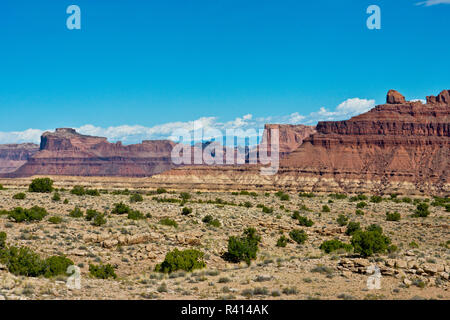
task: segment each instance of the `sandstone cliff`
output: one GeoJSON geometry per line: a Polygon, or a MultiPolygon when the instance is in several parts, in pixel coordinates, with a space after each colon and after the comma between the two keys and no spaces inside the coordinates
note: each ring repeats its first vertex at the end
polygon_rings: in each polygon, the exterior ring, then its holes
{"type": "Polygon", "coordinates": [[[315,133],[306,138],[300,146],[281,160],[280,167],[277,176],[260,176],[257,166],[235,167],[215,167],[179,168],[154,177],[152,181],[159,181],[170,185],[174,183],[205,187],[209,186],[224,189],[231,188],[254,188],[273,189],[280,188],[310,191],[324,191],[371,192],[382,193],[399,192],[419,194],[423,192],[444,195],[450,194],[450,172],[449,168],[450,146],[450,90],[444,90],[437,96],[428,96],[426,105],[419,102],[409,102],[398,92],[392,90],[388,92],[386,104],[377,106],[368,112],[344,121],[335,121],[319,122],[315,133]]]}
{"type": "Polygon", "coordinates": [[[28,161],[29,158],[33,155],[39,150],[39,146],[35,144],[29,143],[25,143],[23,144],[10,144],[0,145],[0,173],[8,173],[13,172],[28,161]]]}
{"type": "Polygon", "coordinates": [[[53,132],[45,132],[41,138],[40,150],[35,154],[21,167],[9,176],[54,175],[95,176],[148,176],[165,171],[173,167],[170,160],[170,153],[174,145],[171,141],[162,140],[156,141],[144,141],[140,144],[124,145],[120,142],[112,143],[108,142],[106,138],[89,136],[78,134],[74,129],[61,128],[53,132]]]}

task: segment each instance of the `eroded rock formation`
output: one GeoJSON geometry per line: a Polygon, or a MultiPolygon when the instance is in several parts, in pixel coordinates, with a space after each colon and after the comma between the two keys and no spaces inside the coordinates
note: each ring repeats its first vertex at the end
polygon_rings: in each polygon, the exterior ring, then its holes
{"type": "Polygon", "coordinates": [[[26,163],[30,157],[36,153],[39,149],[38,145],[30,143],[26,143],[22,144],[10,144],[0,145],[0,173],[8,173],[13,172],[26,163]]]}
{"type": "Polygon", "coordinates": [[[107,142],[107,138],[82,135],[78,133],[73,129],[62,128],[52,132],[45,132],[41,138],[40,150],[35,154],[21,167],[10,176],[53,175],[96,176],[148,176],[159,173],[172,168],[170,153],[174,145],[171,141],[166,140],[144,141],[140,144],[124,145],[120,142],[114,143],[107,142]]]}

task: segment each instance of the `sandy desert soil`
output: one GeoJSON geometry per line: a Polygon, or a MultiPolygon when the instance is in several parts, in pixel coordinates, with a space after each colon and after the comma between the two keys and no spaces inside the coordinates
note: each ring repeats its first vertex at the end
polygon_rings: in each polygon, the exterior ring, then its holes
{"type": "MultiPolygon", "coordinates": [[[[440,206],[430,206],[431,214],[425,218],[410,217],[416,207],[413,203],[397,202],[386,199],[379,203],[365,201],[368,205],[363,209],[364,215],[355,215],[357,202],[352,202],[347,199],[333,199],[327,194],[316,194],[312,199],[290,192],[288,200],[283,200],[273,192],[258,192],[254,195],[245,195],[223,192],[189,190],[191,198],[183,205],[193,209],[192,215],[181,215],[182,206],[178,203],[158,202],[163,198],[180,199],[180,190],[174,190],[161,194],[154,194],[155,188],[146,188],[144,180],[97,179],[65,178],[54,182],[61,196],[61,201],[52,201],[53,194],[31,193],[27,191],[28,179],[0,180],[6,189],[0,191],[0,209],[9,210],[18,206],[29,208],[36,205],[46,208],[49,213],[42,221],[15,223],[5,215],[0,216],[0,231],[7,232],[7,244],[32,248],[43,257],[63,253],[81,268],[81,289],[69,289],[66,285],[67,276],[33,278],[12,275],[5,266],[0,266],[0,299],[290,299],[450,299],[449,286],[450,258],[450,213],[440,206]],[[348,243],[351,238],[345,234],[346,227],[339,226],[336,220],[341,213],[365,227],[374,223],[380,225],[398,248],[396,252],[363,259],[354,254],[341,251],[326,254],[318,248],[323,241],[336,238],[348,243]],[[255,227],[262,239],[257,258],[250,266],[243,262],[238,264],[225,261],[222,256],[227,250],[228,236],[241,234],[246,227],[255,227]],[[155,265],[163,261],[166,253],[175,248],[181,249],[194,248],[204,252],[207,268],[191,272],[175,272],[169,275],[153,272],[155,265]],[[77,206],[83,210],[94,209],[106,213],[107,223],[97,228],[83,218],[71,218],[68,213],[77,206]],[[117,279],[102,280],[91,277],[89,273],[89,263],[100,263],[116,265],[117,279]],[[111,214],[114,203],[123,202],[131,207],[152,216],[138,221],[128,219],[126,215],[111,214]],[[282,233],[289,238],[289,232],[294,229],[304,229],[309,237],[301,246],[290,240],[286,247],[277,247],[276,243],[282,233]],[[369,289],[367,285],[368,275],[365,270],[372,264],[379,266],[382,274],[380,289],[369,289]],[[79,196],[71,194],[70,189],[76,184],[105,190],[98,196],[79,196]],[[113,194],[112,190],[125,189],[143,194],[143,202],[130,203],[130,194],[113,194]],[[301,226],[291,215],[296,211],[314,221],[311,227],[301,226]],[[221,221],[219,228],[208,225],[201,221],[208,214],[221,221]],[[400,221],[386,221],[386,211],[398,211],[402,217],[400,221]],[[178,227],[166,226],[159,223],[164,217],[177,221],[178,227]],[[62,223],[53,224],[48,221],[53,216],[62,217],[62,223]],[[275,209],[271,213],[264,213],[258,204],[275,209]],[[12,199],[20,191],[27,195],[23,200],[12,199]],[[331,212],[322,212],[324,204],[330,207],[331,212]]],[[[432,197],[422,195],[421,200],[432,202],[432,197]]]]}

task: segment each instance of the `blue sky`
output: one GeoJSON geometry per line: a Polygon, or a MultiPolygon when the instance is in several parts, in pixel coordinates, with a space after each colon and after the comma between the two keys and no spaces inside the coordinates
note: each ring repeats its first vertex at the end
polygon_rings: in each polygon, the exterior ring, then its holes
{"type": "Polygon", "coordinates": [[[42,131],[59,127],[74,127],[85,133],[105,135],[111,140],[124,140],[129,143],[146,138],[162,138],[170,136],[170,129],[199,123],[220,128],[261,126],[265,122],[315,123],[319,120],[344,119],[384,102],[386,92],[393,87],[410,99],[418,99],[450,88],[450,43],[447,38],[450,27],[450,1],[390,0],[326,1],[270,0],[148,0],[80,0],[62,1],[3,0],[0,5],[0,143],[36,141],[42,131]],[[81,9],[82,30],[67,30],[66,25],[66,7],[76,3],[81,9]],[[368,30],[366,26],[366,9],[371,3],[381,7],[381,30],[368,30]]]}

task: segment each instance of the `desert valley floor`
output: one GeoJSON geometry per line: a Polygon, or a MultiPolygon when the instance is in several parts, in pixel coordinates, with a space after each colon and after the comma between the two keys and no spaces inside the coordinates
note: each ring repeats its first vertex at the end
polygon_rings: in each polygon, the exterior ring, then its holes
{"type": "Polygon", "coordinates": [[[0,215],[0,232],[6,232],[8,245],[29,247],[43,257],[60,254],[67,255],[81,270],[81,289],[69,289],[66,285],[67,277],[63,275],[51,278],[16,276],[0,263],[0,299],[340,299],[450,299],[449,284],[450,260],[450,213],[430,196],[413,197],[384,195],[382,200],[369,194],[358,199],[351,199],[352,195],[281,193],[254,190],[232,192],[199,190],[171,190],[156,192],[156,187],[147,185],[145,179],[117,178],[87,178],[53,177],[61,200],[52,200],[54,193],[28,193],[29,179],[4,179],[0,181],[4,188],[0,193],[0,210],[10,210],[16,207],[30,208],[34,206],[44,207],[49,213],[42,221],[16,223],[5,214],[0,215]],[[398,249],[390,253],[364,258],[343,250],[326,253],[319,248],[324,241],[336,238],[350,244],[345,223],[360,222],[362,228],[377,223],[398,249]],[[240,236],[247,227],[254,227],[261,237],[257,258],[248,266],[245,262],[231,263],[223,259],[229,236],[240,236]],[[154,272],[155,265],[163,261],[167,252],[176,249],[197,249],[204,253],[206,268],[189,272],[179,271],[168,274],[154,272]],[[106,224],[95,226],[83,217],[75,218],[68,214],[76,207],[85,210],[94,209],[105,214],[106,224]],[[115,265],[116,279],[95,279],[89,275],[89,265],[99,263],[115,265]],[[373,264],[381,268],[381,289],[368,289],[366,268],[373,264]],[[145,215],[144,219],[134,220],[124,215],[112,213],[114,205],[121,202],[145,215]],[[70,192],[75,185],[98,190],[99,196],[78,196],[70,192]],[[308,237],[302,245],[292,241],[289,235],[294,228],[304,230],[308,237]],[[412,217],[418,203],[428,203],[430,214],[426,217],[412,217]],[[298,219],[292,217],[297,210],[299,215],[314,221],[312,226],[301,226],[298,219]],[[400,221],[386,221],[386,212],[399,212],[401,217],[400,221]],[[130,197],[135,193],[142,194],[143,201],[131,202],[130,197]],[[285,247],[277,246],[277,242],[283,234],[288,240],[285,247]],[[218,220],[213,224],[204,222],[206,215],[218,220]],[[349,220],[339,224],[337,220],[342,213],[349,220]],[[184,207],[192,209],[192,213],[183,216],[182,211],[184,207]],[[14,199],[13,195],[25,193],[25,199],[14,199]],[[177,226],[166,222],[174,220],[177,226]]]}

